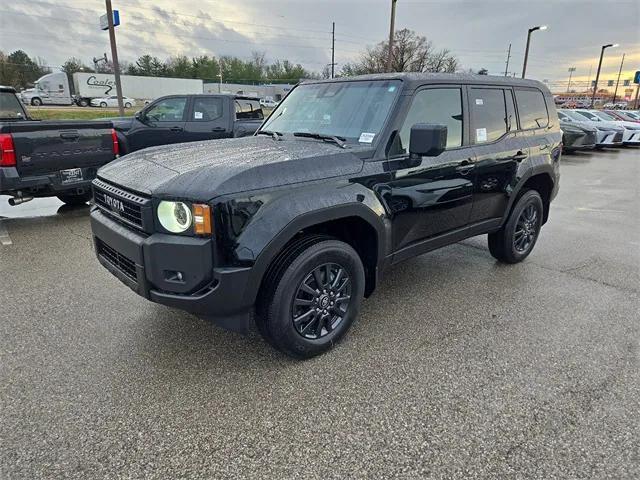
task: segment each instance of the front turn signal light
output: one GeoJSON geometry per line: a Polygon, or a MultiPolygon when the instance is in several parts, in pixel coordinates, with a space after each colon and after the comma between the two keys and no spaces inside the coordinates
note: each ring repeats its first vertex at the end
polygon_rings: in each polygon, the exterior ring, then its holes
{"type": "Polygon", "coordinates": [[[194,233],[198,235],[208,235],[212,234],[212,227],[211,210],[209,205],[203,204],[192,204],[193,215],[193,219],[194,233]]]}

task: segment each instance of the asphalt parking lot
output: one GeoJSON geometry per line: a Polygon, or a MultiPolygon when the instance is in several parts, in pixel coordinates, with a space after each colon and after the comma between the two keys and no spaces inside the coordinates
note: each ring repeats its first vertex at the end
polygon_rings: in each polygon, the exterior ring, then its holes
{"type": "Polygon", "coordinates": [[[66,210],[57,200],[41,200],[10,209],[2,199],[0,229],[0,440],[0,479],[177,478],[600,478],[623,479],[640,478],[640,215],[640,148],[563,156],[561,190],[534,253],[517,266],[498,265],[488,253],[482,236],[406,262],[388,272],[382,287],[365,303],[360,318],[342,343],[329,354],[301,363],[274,353],[256,334],[246,337],[220,330],[192,316],[142,300],[99,266],[93,254],[86,208],[66,210]]]}

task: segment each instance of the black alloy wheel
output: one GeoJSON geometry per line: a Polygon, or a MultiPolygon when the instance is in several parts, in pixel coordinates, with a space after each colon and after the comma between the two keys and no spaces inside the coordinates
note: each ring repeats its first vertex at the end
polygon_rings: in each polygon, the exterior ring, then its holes
{"type": "Polygon", "coordinates": [[[304,337],[310,339],[319,339],[327,335],[339,326],[348,312],[349,301],[351,297],[351,283],[349,275],[344,267],[335,263],[326,263],[315,268],[307,275],[299,285],[292,304],[292,321],[297,332],[304,337]]]}
{"type": "Polygon", "coordinates": [[[524,253],[528,251],[535,241],[538,231],[538,224],[539,218],[537,209],[535,204],[529,204],[521,213],[517,222],[513,239],[513,248],[519,253],[524,253]]]}

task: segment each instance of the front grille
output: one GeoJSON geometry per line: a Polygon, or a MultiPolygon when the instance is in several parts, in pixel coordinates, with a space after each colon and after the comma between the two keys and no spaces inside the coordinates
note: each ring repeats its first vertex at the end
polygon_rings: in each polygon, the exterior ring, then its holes
{"type": "Polygon", "coordinates": [[[623,138],[623,133],[621,132],[617,132],[614,137],[613,142],[616,143],[622,142],[623,138]]]}
{"type": "Polygon", "coordinates": [[[137,281],[136,266],[134,261],[123,255],[99,239],[96,240],[97,253],[132,280],[137,281]]]}
{"type": "Polygon", "coordinates": [[[583,142],[584,145],[595,145],[597,142],[597,136],[596,132],[588,132],[583,142]]]}
{"type": "Polygon", "coordinates": [[[93,183],[94,199],[95,204],[104,212],[130,225],[142,230],[144,229],[143,210],[144,206],[149,203],[149,199],[140,196],[126,191],[96,179],[93,183]]]}

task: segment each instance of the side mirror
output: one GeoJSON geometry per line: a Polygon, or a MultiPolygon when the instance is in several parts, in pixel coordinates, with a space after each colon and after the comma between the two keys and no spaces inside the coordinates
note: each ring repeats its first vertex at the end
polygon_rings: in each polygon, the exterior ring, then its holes
{"type": "Polygon", "coordinates": [[[424,156],[433,157],[440,155],[446,149],[447,135],[447,126],[438,124],[428,124],[420,123],[412,126],[410,133],[409,152],[411,158],[420,158],[424,156]]]}

